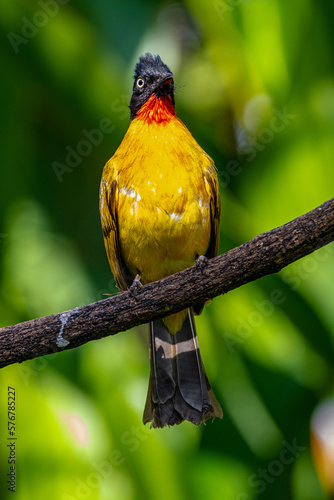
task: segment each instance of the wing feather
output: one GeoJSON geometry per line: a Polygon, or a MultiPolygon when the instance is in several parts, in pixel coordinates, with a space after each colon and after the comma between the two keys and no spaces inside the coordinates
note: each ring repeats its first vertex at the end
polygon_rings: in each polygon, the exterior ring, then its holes
{"type": "Polygon", "coordinates": [[[110,266],[116,282],[117,286],[120,290],[127,290],[133,279],[125,265],[121,255],[117,210],[118,206],[118,196],[117,173],[115,166],[109,161],[106,165],[103,173],[100,188],[100,214],[103,233],[105,246],[110,266]]]}
{"type": "MultiPolygon", "coordinates": [[[[209,245],[205,255],[208,259],[217,256],[219,251],[220,229],[220,214],[221,212],[219,183],[215,165],[212,159],[209,157],[209,165],[205,173],[206,180],[207,179],[210,197],[210,211],[211,233],[209,245]]],[[[193,305],[193,310],[196,315],[199,315],[202,311],[205,303],[200,304],[193,305]]]]}
{"type": "Polygon", "coordinates": [[[210,243],[206,255],[207,258],[211,258],[217,256],[219,251],[220,227],[220,215],[221,211],[220,198],[219,184],[215,166],[212,160],[210,167],[207,172],[207,178],[210,188],[210,205],[211,227],[211,234],[210,243]]]}

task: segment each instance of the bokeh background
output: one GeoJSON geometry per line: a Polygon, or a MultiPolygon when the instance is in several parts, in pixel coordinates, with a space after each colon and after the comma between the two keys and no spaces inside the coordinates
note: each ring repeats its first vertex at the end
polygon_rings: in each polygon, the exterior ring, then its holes
{"type": "MultiPolygon", "coordinates": [[[[218,167],[222,201],[221,253],[306,212],[333,196],[334,118],[334,3],[330,0],[188,0],[178,3],[148,0],[120,2],[113,0],[2,0],[0,4],[1,109],[0,228],[0,327],[77,307],[117,293],[105,254],[98,210],[98,189],[103,166],[116,149],[128,126],[133,69],[138,56],[147,51],[160,55],[175,73],[177,113],[205,150],[213,157],[218,167]]],[[[7,425],[7,386],[16,388],[17,461],[16,466],[16,499],[54,500],[93,499],[106,500],[223,498],[227,500],[324,500],[329,496],[324,463],[320,466],[324,489],[320,484],[312,458],[310,423],[315,408],[334,394],[334,247],[332,243],[278,273],[215,299],[197,320],[202,355],[210,381],[224,410],[224,419],[197,428],[188,423],[171,429],[152,430],[141,423],[149,372],[146,326],[71,350],[0,370],[0,498],[12,498],[6,483],[8,470],[7,425]]]]}

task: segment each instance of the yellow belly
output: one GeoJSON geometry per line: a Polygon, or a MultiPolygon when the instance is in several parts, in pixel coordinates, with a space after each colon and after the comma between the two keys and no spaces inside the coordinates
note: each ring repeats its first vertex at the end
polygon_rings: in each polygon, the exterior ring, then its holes
{"type": "Polygon", "coordinates": [[[198,145],[182,123],[176,119],[167,124],[147,124],[136,119],[131,125],[124,139],[127,143],[127,150],[131,152],[119,164],[117,184],[118,190],[118,222],[121,253],[127,267],[132,274],[140,273],[142,284],[157,280],[193,265],[196,257],[205,253],[209,245],[211,229],[210,212],[210,197],[205,173],[210,159],[198,145]],[[132,149],[128,143],[130,139],[134,139],[132,149]]]}

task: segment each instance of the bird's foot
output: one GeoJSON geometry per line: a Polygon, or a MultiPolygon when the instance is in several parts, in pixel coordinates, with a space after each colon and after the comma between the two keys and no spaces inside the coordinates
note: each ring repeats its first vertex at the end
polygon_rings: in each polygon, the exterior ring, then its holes
{"type": "Polygon", "coordinates": [[[143,285],[140,280],[141,279],[141,275],[138,273],[135,277],[132,284],[129,288],[129,291],[130,297],[136,298],[139,291],[142,289],[143,285]]]}
{"type": "Polygon", "coordinates": [[[195,261],[196,268],[200,270],[202,273],[203,275],[203,271],[208,264],[209,262],[208,258],[203,255],[200,255],[195,261]]]}

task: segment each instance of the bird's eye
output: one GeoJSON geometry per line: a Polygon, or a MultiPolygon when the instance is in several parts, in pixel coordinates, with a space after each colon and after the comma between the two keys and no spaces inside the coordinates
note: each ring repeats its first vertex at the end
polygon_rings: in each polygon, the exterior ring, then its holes
{"type": "Polygon", "coordinates": [[[138,78],[136,83],[137,87],[141,88],[143,87],[145,83],[143,79],[142,78],[138,78]]]}

